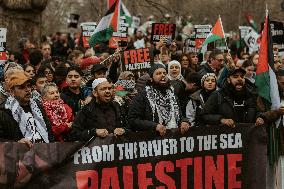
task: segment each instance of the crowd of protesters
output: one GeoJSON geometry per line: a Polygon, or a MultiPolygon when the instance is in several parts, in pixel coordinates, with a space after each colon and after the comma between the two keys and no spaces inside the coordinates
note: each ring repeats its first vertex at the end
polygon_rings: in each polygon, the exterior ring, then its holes
{"type": "MultiPolygon", "coordinates": [[[[50,37],[42,36],[40,47],[36,46],[26,38],[22,38],[19,42],[20,50],[16,52],[8,51],[7,60],[2,69],[2,82],[0,86],[0,141],[16,141],[32,146],[33,143],[44,143],[70,141],[87,141],[93,137],[105,137],[112,133],[118,136],[130,131],[153,131],[162,136],[166,134],[167,129],[179,128],[182,134],[190,131],[190,127],[206,127],[207,125],[235,127],[236,123],[253,123],[257,126],[262,126],[266,123],[271,123],[284,114],[284,108],[272,111],[265,108],[263,101],[258,95],[255,84],[256,68],[259,56],[257,52],[250,55],[229,45],[230,49],[225,52],[215,49],[205,52],[203,56],[195,52],[185,52],[184,42],[180,34],[169,44],[163,39],[156,43],[150,43],[149,38],[151,31],[150,26],[144,31],[137,29],[133,36],[129,36],[127,47],[120,47],[117,51],[108,48],[107,44],[101,44],[95,48],[86,49],[82,47],[79,36],[72,37],[58,32],[50,37]],[[150,69],[132,72],[128,71],[122,71],[120,49],[142,48],[147,47],[151,49],[153,65],[150,69]],[[112,53],[116,53],[112,58],[107,59],[112,53]]],[[[277,48],[274,52],[274,67],[278,80],[280,98],[284,96],[284,70],[282,70],[283,58],[279,57],[277,48]]]]}

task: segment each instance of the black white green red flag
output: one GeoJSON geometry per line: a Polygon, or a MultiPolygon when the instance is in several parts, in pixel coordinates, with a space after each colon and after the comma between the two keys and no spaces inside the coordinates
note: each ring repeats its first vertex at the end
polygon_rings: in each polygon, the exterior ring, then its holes
{"type": "Polygon", "coordinates": [[[275,71],[274,73],[274,68],[273,64],[274,64],[273,54],[272,41],[272,37],[270,29],[270,23],[268,14],[267,13],[265,20],[264,27],[262,33],[260,46],[259,57],[259,61],[256,67],[256,81],[255,83],[258,89],[258,95],[260,96],[268,102],[270,106],[270,109],[274,110],[279,108],[280,106],[280,100],[277,81],[275,71]]]}
{"type": "Polygon", "coordinates": [[[108,41],[112,36],[113,32],[117,31],[119,26],[120,10],[121,7],[120,0],[116,0],[115,2],[107,12],[105,16],[101,19],[98,25],[90,39],[89,42],[90,47],[92,47],[100,43],[108,41]]]}

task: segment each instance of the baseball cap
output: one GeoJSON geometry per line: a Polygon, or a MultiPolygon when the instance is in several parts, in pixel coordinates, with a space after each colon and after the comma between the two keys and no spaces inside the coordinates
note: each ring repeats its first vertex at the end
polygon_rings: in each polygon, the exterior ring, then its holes
{"type": "Polygon", "coordinates": [[[97,64],[93,65],[93,67],[91,69],[91,74],[93,74],[98,71],[101,70],[103,70],[107,71],[108,69],[105,65],[101,64],[97,64]]]}
{"type": "Polygon", "coordinates": [[[232,68],[228,70],[228,76],[227,74],[228,77],[235,74],[236,73],[240,72],[241,73],[246,74],[246,71],[242,68],[232,68]]]}
{"type": "Polygon", "coordinates": [[[24,84],[25,82],[30,81],[30,78],[25,75],[24,71],[19,71],[17,72],[16,72],[10,76],[10,77],[6,84],[6,87],[8,90],[15,86],[19,86],[24,84]]]}

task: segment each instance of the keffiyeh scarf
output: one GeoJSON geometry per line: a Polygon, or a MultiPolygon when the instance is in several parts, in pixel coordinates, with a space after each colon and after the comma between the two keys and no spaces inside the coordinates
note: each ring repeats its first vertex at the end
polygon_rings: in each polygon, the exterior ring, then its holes
{"type": "Polygon", "coordinates": [[[164,95],[162,94],[160,90],[156,89],[151,86],[146,86],[146,91],[148,100],[149,100],[153,115],[153,122],[154,120],[154,115],[156,114],[158,115],[159,123],[164,125],[167,129],[176,128],[178,127],[178,123],[180,118],[179,111],[179,107],[176,98],[174,94],[174,91],[172,87],[166,90],[166,94],[164,95]]]}
{"type": "Polygon", "coordinates": [[[38,91],[34,90],[32,92],[32,97],[30,97],[34,100],[36,100],[40,102],[41,100],[41,95],[38,91]]]}
{"type": "Polygon", "coordinates": [[[9,95],[6,91],[3,86],[3,83],[1,83],[0,86],[0,91],[4,96],[8,97],[9,95]]]}
{"type": "Polygon", "coordinates": [[[31,112],[25,112],[19,103],[14,97],[10,96],[9,96],[5,104],[5,108],[11,110],[13,117],[15,120],[19,125],[21,131],[24,137],[29,139],[30,141],[34,143],[37,141],[43,140],[45,143],[49,143],[48,134],[45,122],[43,118],[43,116],[38,106],[35,101],[31,99],[30,104],[31,112]]]}

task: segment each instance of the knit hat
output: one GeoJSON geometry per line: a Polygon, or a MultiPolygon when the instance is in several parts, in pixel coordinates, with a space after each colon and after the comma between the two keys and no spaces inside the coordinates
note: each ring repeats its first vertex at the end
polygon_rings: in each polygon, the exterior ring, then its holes
{"type": "Polygon", "coordinates": [[[101,64],[96,64],[92,66],[91,70],[91,74],[95,74],[97,72],[101,70],[107,71],[108,69],[105,65],[101,64]]]}
{"type": "Polygon", "coordinates": [[[148,72],[150,76],[151,77],[152,77],[155,71],[156,70],[160,68],[162,68],[166,69],[166,66],[160,63],[156,63],[154,64],[153,64],[149,70],[148,71],[148,72]]]}
{"type": "Polygon", "coordinates": [[[207,77],[213,76],[215,79],[216,81],[217,79],[217,78],[215,74],[216,73],[206,73],[208,74],[203,75],[201,79],[201,85],[203,88],[204,82],[205,81],[207,77]]]}

